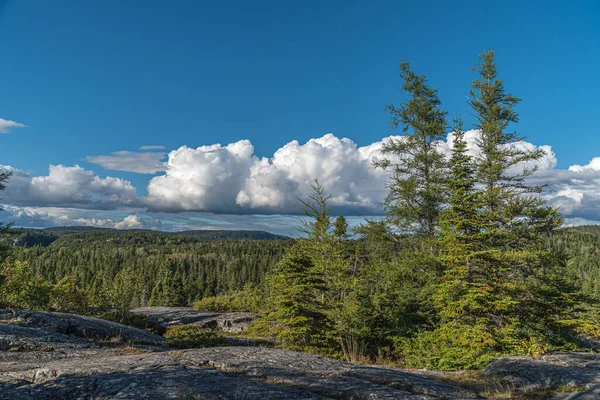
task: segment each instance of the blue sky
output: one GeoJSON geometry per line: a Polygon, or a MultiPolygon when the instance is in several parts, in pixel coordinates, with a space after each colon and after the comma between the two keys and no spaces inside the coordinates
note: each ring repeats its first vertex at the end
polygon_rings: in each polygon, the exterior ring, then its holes
{"type": "MultiPolygon", "coordinates": [[[[291,193],[266,194],[249,187],[234,193],[235,201],[197,200],[219,190],[214,182],[188,190],[181,185],[195,178],[181,175],[177,183],[155,181],[161,192],[142,204],[116,186],[130,184],[141,198],[149,193],[148,181],[171,171],[143,174],[102,168],[108,164],[86,157],[107,155],[119,151],[137,152],[142,145],[162,145],[166,152],[189,146],[179,155],[180,171],[197,171],[196,175],[217,173],[197,163],[216,163],[192,150],[201,146],[250,140],[252,157],[271,157],[293,139],[301,146],[328,133],[352,140],[358,149],[400,132],[390,130],[383,106],[400,101],[397,62],[404,57],[438,89],[446,110],[472,121],[466,102],[473,66],[483,49],[494,47],[506,89],[524,99],[518,109],[522,120],[515,128],[537,146],[550,145],[554,155],[552,170],[566,170],[575,163],[595,171],[590,161],[600,155],[598,118],[600,83],[600,4],[596,1],[519,1],[487,2],[465,1],[251,1],[86,1],[0,0],[0,118],[28,126],[0,135],[0,164],[13,167],[25,180],[48,176],[49,165],[78,166],[85,172],[70,170],[46,180],[44,188],[57,192],[56,179],[64,179],[64,186],[76,187],[82,174],[88,178],[86,198],[104,197],[107,185],[118,200],[72,202],[37,190],[35,195],[7,191],[5,199],[15,207],[49,211],[50,207],[81,213],[81,220],[115,220],[130,214],[153,222],[166,220],[165,212],[178,219],[200,218],[209,211],[222,220],[245,227],[251,221],[277,220],[273,217],[251,217],[256,213],[263,215],[293,213],[289,206],[269,207],[270,202],[304,193],[306,185],[290,165],[269,176],[268,188],[294,175],[291,193]],[[119,184],[107,182],[107,177],[122,178],[119,184]],[[162,202],[160,207],[148,206],[148,201],[162,202]],[[243,211],[232,205],[247,204],[243,211]]],[[[73,217],[58,219],[36,215],[26,220],[12,212],[4,217],[27,225],[79,222],[73,217]]],[[[555,190],[575,202],[588,204],[596,194],[566,185],[555,190]]],[[[222,148],[218,151],[222,174],[239,154],[222,148]]],[[[347,212],[363,215],[373,210],[353,198],[347,212]]],[[[595,204],[571,216],[588,221],[598,209],[595,204]]],[[[307,165],[322,162],[309,148],[302,148],[307,165]]],[[[127,153],[112,162],[142,162],[138,155],[127,153]]],[[[315,144],[325,148],[348,145],[330,138],[315,144]]],[[[240,161],[232,171],[245,171],[253,166],[240,161]]],[[[144,156],[144,163],[163,160],[159,154],[144,156]]]]}

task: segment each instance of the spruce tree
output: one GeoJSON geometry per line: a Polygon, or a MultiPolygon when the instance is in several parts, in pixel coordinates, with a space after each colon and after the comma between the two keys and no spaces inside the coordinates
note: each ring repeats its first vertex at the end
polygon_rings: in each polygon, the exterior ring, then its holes
{"type": "Polygon", "coordinates": [[[494,51],[485,51],[475,69],[479,76],[472,84],[470,104],[475,112],[478,122],[476,126],[480,131],[479,145],[482,154],[476,159],[476,177],[481,189],[480,193],[482,204],[480,215],[483,225],[480,241],[494,250],[484,269],[493,271],[493,277],[489,281],[501,285],[497,290],[502,298],[494,307],[493,325],[506,331],[511,324],[508,341],[520,340],[535,341],[540,348],[566,340],[564,319],[577,307],[577,294],[570,277],[566,272],[566,258],[562,254],[545,248],[542,243],[542,235],[549,234],[561,226],[563,220],[557,208],[547,206],[538,194],[544,189],[543,185],[532,184],[529,178],[537,169],[537,161],[545,154],[541,149],[526,151],[521,144],[522,138],[515,133],[507,131],[509,124],[518,122],[518,115],[514,108],[521,99],[506,93],[503,83],[498,77],[497,67],[494,60],[494,51]]]}
{"type": "Polygon", "coordinates": [[[401,62],[400,67],[400,76],[403,81],[402,89],[410,98],[398,107],[389,104],[385,109],[392,115],[391,124],[394,128],[400,126],[405,136],[399,139],[388,139],[383,146],[382,151],[384,158],[375,162],[375,166],[391,172],[392,181],[388,186],[389,193],[385,201],[387,220],[396,231],[423,234],[431,237],[435,235],[439,215],[445,200],[445,183],[446,169],[444,156],[438,148],[438,142],[444,138],[447,123],[446,118],[447,112],[441,109],[441,102],[438,97],[437,90],[428,86],[426,77],[413,72],[408,62],[401,62]]]}
{"type": "Polygon", "coordinates": [[[502,81],[498,80],[493,51],[485,51],[477,68],[481,79],[473,81],[470,102],[478,119],[480,155],[472,159],[468,156],[460,122],[455,127],[456,138],[450,163],[448,208],[442,219],[441,239],[445,246],[441,260],[446,269],[435,297],[442,323],[429,337],[441,350],[443,363],[436,366],[445,368],[480,367],[497,355],[510,353],[541,354],[551,346],[560,346],[569,340],[570,323],[564,322],[577,308],[577,295],[565,269],[565,259],[561,254],[543,248],[540,235],[552,232],[562,221],[557,209],[545,206],[538,194],[544,187],[529,184],[527,179],[535,170],[535,163],[544,153],[524,149],[517,134],[506,132],[509,123],[519,121],[514,107],[520,99],[505,93],[502,81]]]}
{"type": "MultiPolygon", "coordinates": [[[[0,169],[0,192],[4,190],[9,179],[12,176],[12,172],[5,169],[0,169]]],[[[0,244],[0,262],[8,253],[9,247],[2,244],[0,244]]],[[[9,232],[10,225],[0,223],[0,234],[5,234],[9,232]]],[[[0,205],[0,211],[3,211],[3,209],[0,205]]]]}
{"type": "Polygon", "coordinates": [[[339,240],[347,239],[349,235],[348,234],[348,224],[345,217],[343,215],[339,215],[335,220],[333,236],[339,240]]]}
{"type": "Polygon", "coordinates": [[[322,272],[318,271],[313,264],[310,257],[302,246],[294,246],[267,279],[268,294],[266,310],[258,325],[267,325],[267,329],[274,334],[276,340],[282,347],[291,349],[304,350],[308,348],[326,348],[326,333],[331,327],[321,295],[326,289],[325,283],[322,272]]]}

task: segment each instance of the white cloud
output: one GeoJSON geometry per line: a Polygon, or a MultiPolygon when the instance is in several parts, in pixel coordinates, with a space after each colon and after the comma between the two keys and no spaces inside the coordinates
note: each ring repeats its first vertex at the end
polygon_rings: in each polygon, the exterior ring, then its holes
{"type": "Polygon", "coordinates": [[[194,149],[184,146],[169,153],[168,157],[166,175],[152,178],[148,185],[148,194],[146,198],[146,203],[152,210],[169,211],[206,211],[230,213],[235,213],[237,208],[235,201],[236,196],[256,158],[253,154],[254,149],[249,141],[245,140],[223,146],[219,144],[204,146],[194,149]]]}
{"type": "Polygon", "coordinates": [[[0,134],[4,134],[8,133],[11,129],[22,128],[26,127],[26,125],[13,121],[0,118],[0,134]]]}
{"type": "Polygon", "coordinates": [[[133,214],[124,218],[123,221],[114,224],[115,229],[139,229],[144,227],[145,225],[144,221],[139,215],[133,214]]]}
{"type": "Polygon", "coordinates": [[[192,149],[184,146],[169,153],[166,174],[151,179],[145,202],[150,209],[160,211],[203,211],[227,213],[300,213],[298,197],[304,197],[311,193],[310,185],[316,177],[332,196],[330,204],[338,210],[350,213],[361,214],[376,212],[385,195],[386,172],[372,169],[372,162],[381,147],[382,141],[361,148],[351,140],[329,134],[319,138],[310,140],[303,145],[294,140],[282,147],[270,158],[258,158],[251,143],[245,140],[223,146],[219,144],[192,149]]]}
{"type": "MultiPolygon", "coordinates": [[[[293,141],[280,148],[270,157],[257,157],[250,141],[244,140],[226,145],[217,144],[192,148],[184,146],[170,152],[163,166],[164,173],[149,180],[146,195],[140,198],[129,181],[111,177],[102,178],[78,166],[50,166],[48,175],[33,177],[27,172],[10,168],[14,173],[3,195],[5,203],[28,209],[19,211],[22,218],[34,218],[29,211],[41,219],[42,211],[55,207],[52,215],[45,215],[46,220],[57,224],[78,223],[122,228],[149,227],[172,230],[193,229],[210,226],[235,228],[226,224],[233,223],[251,229],[282,230],[286,223],[283,214],[298,214],[301,208],[297,197],[304,198],[311,193],[310,185],[316,177],[332,196],[330,204],[335,211],[351,216],[376,215],[381,212],[380,204],[384,199],[389,176],[385,171],[372,169],[372,162],[379,157],[385,139],[361,147],[351,140],[328,134],[304,143],[293,141]],[[57,215],[56,208],[87,209],[83,216],[72,212],[57,215]],[[116,217],[111,210],[120,210],[116,217]]],[[[556,169],[557,159],[550,146],[537,146],[528,142],[521,142],[516,145],[531,150],[542,148],[546,154],[537,162],[538,170],[532,180],[537,183],[553,183],[543,194],[548,203],[560,207],[570,223],[600,222],[600,156],[583,165],[574,165],[567,169],[556,169]]],[[[160,153],[117,152],[102,161],[108,166],[124,170],[150,171],[160,153]],[[136,165],[134,159],[148,153],[148,158],[136,165]]],[[[476,131],[466,131],[466,137],[470,153],[477,156],[476,131]]],[[[455,136],[449,134],[448,140],[439,144],[442,151],[449,154],[455,136]]]]}
{"type": "Polygon", "coordinates": [[[140,147],[139,150],[143,151],[152,150],[164,150],[165,148],[165,146],[161,145],[144,145],[140,147]]]}
{"type": "MultiPolygon", "coordinates": [[[[152,179],[148,186],[145,202],[150,209],[157,211],[202,211],[226,213],[286,213],[297,214],[302,210],[298,198],[303,198],[311,193],[311,185],[316,177],[331,196],[330,204],[336,211],[349,215],[375,214],[381,212],[381,203],[385,197],[389,174],[379,169],[373,169],[373,161],[381,156],[381,149],[385,141],[390,139],[401,140],[401,136],[392,136],[362,147],[349,139],[328,134],[301,144],[295,140],[278,149],[271,158],[260,158],[255,155],[253,145],[247,140],[223,146],[219,144],[192,149],[184,146],[169,153],[166,165],[166,174],[152,179]]],[[[541,146],[546,153],[537,163],[540,172],[551,170],[556,166],[556,157],[549,146],[541,146]]],[[[476,143],[477,131],[472,130],[465,133],[471,155],[477,156],[480,152],[476,143]]],[[[439,144],[441,151],[449,155],[455,135],[449,134],[448,141],[439,144]]],[[[537,149],[535,145],[524,141],[514,145],[529,150],[537,149]]]]}
{"type": "Polygon", "coordinates": [[[22,207],[8,205],[5,209],[4,218],[7,222],[11,222],[18,226],[39,228],[57,226],[89,226],[105,228],[124,229],[158,229],[169,228],[163,222],[148,215],[131,214],[123,216],[124,212],[114,211],[101,211],[70,208],[50,207],[22,207]]]}
{"type": "Polygon", "coordinates": [[[135,189],[130,182],[120,178],[109,177],[101,178],[92,172],[77,165],[70,167],[59,165],[50,165],[48,175],[43,176],[31,177],[29,173],[9,167],[4,167],[13,173],[6,190],[2,193],[4,202],[14,205],[50,206],[103,209],[113,209],[117,207],[140,205],[135,189]]]}
{"type": "Polygon", "coordinates": [[[111,155],[89,156],[85,158],[87,162],[98,165],[107,170],[113,170],[131,172],[146,174],[153,174],[165,170],[165,166],[161,161],[166,154],[162,152],[141,152],[119,151],[111,153],[111,155]]]}
{"type": "Polygon", "coordinates": [[[564,215],[574,220],[580,221],[600,221],[600,158],[596,157],[591,160],[587,165],[574,165],[565,170],[550,170],[540,174],[537,178],[542,179],[552,184],[544,194],[544,198],[552,205],[559,207],[564,215]]]}

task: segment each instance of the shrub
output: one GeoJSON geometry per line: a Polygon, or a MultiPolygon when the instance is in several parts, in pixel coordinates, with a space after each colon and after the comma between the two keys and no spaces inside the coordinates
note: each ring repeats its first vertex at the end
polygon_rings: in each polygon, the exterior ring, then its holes
{"type": "Polygon", "coordinates": [[[52,285],[37,275],[30,263],[17,261],[14,263],[7,259],[0,266],[0,305],[9,308],[40,310],[48,310],[50,306],[51,291],[52,285]]]}
{"type": "Polygon", "coordinates": [[[155,324],[151,323],[149,319],[145,316],[131,313],[132,312],[127,311],[124,313],[120,310],[111,310],[107,311],[101,311],[94,314],[94,317],[114,322],[133,327],[139,329],[146,330],[155,333],[161,333],[159,327],[155,324]]]}
{"type": "Polygon", "coordinates": [[[79,288],[76,283],[76,279],[72,276],[66,276],[51,288],[51,300],[53,308],[58,311],[62,312],[80,314],[87,314],[90,303],[90,299],[86,291],[79,288]]]}
{"type": "Polygon", "coordinates": [[[211,297],[206,297],[193,303],[193,308],[197,310],[219,312],[258,312],[262,309],[264,301],[264,296],[260,291],[251,284],[247,284],[242,291],[227,295],[223,295],[211,297]]]}
{"type": "Polygon", "coordinates": [[[505,354],[500,345],[489,333],[475,327],[459,325],[460,324],[447,323],[432,331],[423,331],[411,338],[397,338],[394,347],[406,367],[442,370],[480,369],[495,359],[505,354]]]}
{"type": "Polygon", "coordinates": [[[208,329],[193,325],[170,326],[164,336],[167,340],[166,345],[170,347],[185,348],[214,347],[224,345],[226,342],[224,337],[219,333],[213,330],[208,329]]]}

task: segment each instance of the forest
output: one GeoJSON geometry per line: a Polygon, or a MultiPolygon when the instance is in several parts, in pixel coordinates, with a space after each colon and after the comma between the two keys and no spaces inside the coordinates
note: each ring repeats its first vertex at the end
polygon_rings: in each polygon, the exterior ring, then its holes
{"type": "MultiPolygon", "coordinates": [[[[447,370],[478,369],[502,355],[540,355],[550,351],[586,349],[588,339],[599,338],[600,260],[600,227],[566,228],[560,210],[544,203],[540,193],[546,188],[530,179],[543,152],[518,146],[522,138],[511,130],[519,118],[515,108],[521,99],[507,92],[497,70],[494,51],[487,51],[479,57],[469,92],[469,111],[477,118],[473,128],[480,131],[476,156],[468,151],[462,119],[458,116],[450,120],[435,89],[405,61],[399,65],[404,101],[387,107],[392,125],[403,130],[403,139],[390,139],[383,148],[383,157],[373,165],[390,173],[383,218],[369,220],[351,231],[344,217],[335,213],[325,187],[315,178],[312,196],[301,200],[306,220],[297,239],[208,238],[198,235],[137,231],[11,232],[5,225],[5,238],[4,259],[0,272],[0,306],[86,313],[88,309],[121,309],[143,305],[193,305],[198,309],[252,311],[257,315],[249,334],[270,338],[280,347],[344,358],[351,361],[392,362],[403,366],[447,370]],[[443,153],[437,144],[448,135],[453,144],[450,156],[443,153]]],[[[0,184],[10,184],[10,173],[2,174],[0,184]]]]}

